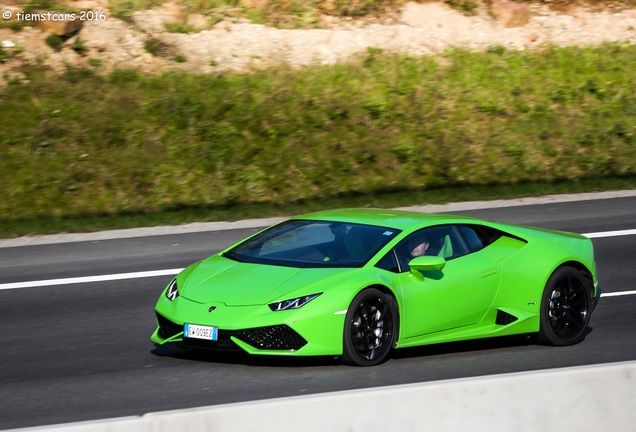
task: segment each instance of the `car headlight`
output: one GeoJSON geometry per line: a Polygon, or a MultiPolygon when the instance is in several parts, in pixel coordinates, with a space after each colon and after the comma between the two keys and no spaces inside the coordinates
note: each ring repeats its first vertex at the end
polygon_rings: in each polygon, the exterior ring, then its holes
{"type": "Polygon", "coordinates": [[[165,294],[167,298],[171,301],[174,301],[179,295],[179,294],[176,277],[171,283],[167,289],[165,294]]]}
{"type": "Polygon", "coordinates": [[[314,294],[300,297],[292,299],[284,300],[269,304],[269,306],[272,311],[281,311],[293,309],[298,309],[317,297],[323,293],[317,293],[319,294],[314,294]]]}

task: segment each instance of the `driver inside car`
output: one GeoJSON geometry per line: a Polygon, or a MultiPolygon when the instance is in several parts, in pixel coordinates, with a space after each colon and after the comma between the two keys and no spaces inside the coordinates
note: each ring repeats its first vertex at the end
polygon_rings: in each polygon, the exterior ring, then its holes
{"type": "Polygon", "coordinates": [[[430,245],[430,243],[425,236],[420,235],[415,237],[408,242],[408,249],[412,258],[425,255],[430,245]]]}

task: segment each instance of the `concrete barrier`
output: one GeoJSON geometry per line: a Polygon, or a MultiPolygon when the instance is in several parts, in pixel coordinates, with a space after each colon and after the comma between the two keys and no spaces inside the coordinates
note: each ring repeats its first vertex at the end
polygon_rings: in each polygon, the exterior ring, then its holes
{"type": "Polygon", "coordinates": [[[438,431],[468,431],[507,432],[572,430],[577,432],[588,431],[636,432],[636,361],[627,362],[431,382],[302,396],[153,413],[141,416],[13,430],[23,432],[201,432],[235,432],[242,431],[277,432],[438,431]]]}

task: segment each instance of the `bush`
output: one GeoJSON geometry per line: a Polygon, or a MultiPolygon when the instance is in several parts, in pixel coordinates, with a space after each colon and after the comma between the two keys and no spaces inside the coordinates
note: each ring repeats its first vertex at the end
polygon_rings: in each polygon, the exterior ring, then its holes
{"type": "Polygon", "coordinates": [[[71,49],[77,53],[82,56],[85,56],[86,54],[89,50],[89,48],[84,44],[79,35],[77,35],[71,47],[71,49]]]}
{"type": "Polygon", "coordinates": [[[59,36],[54,34],[50,34],[45,40],[46,44],[50,47],[56,51],[61,51],[64,40],[63,38],[59,36]]]}

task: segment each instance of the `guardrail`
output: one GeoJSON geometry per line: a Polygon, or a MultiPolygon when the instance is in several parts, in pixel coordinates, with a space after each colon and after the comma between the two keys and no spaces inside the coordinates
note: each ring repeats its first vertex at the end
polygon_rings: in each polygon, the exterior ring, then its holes
{"type": "Polygon", "coordinates": [[[241,431],[279,432],[436,431],[470,431],[507,432],[572,430],[577,431],[636,431],[636,361],[469,378],[329,393],[152,413],[136,417],[129,417],[11,430],[17,432],[237,432],[241,431]]]}

